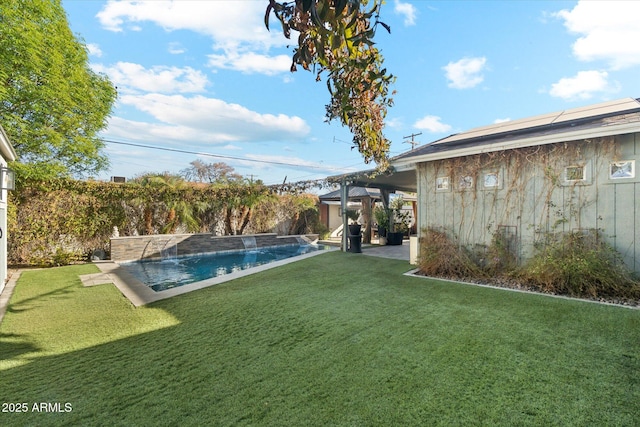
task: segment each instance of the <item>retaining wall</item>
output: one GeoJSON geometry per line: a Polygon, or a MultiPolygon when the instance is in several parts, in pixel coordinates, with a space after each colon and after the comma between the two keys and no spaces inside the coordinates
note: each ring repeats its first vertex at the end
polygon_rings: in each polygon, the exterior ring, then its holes
{"type": "Polygon", "coordinates": [[[208,233],[195,234],[149,235],[112,238],[110,242],[111,254],[111,260],[120,262],[140,260],[159,259],[163,258],[163,252],[178,256],[192,255],[224,251],[241,250],[254,247],[258,248],[281,245],[296,244],[300,243],[301,239],[307,242],[312,242],[318,239],[318,234],[311,234],[291,236],[278,236],[274,233],[250,235],[218,236],[208,233]],[[255,239],[255,247],[252,240],[255,239]]]}

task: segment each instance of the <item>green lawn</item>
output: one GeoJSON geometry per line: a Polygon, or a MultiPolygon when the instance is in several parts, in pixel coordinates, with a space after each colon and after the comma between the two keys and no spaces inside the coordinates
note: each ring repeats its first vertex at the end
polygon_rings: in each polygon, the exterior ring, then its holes
{"type": "Polygon", "coordinates": [[[27,403],[29,413],[0,413],[0,425],[123,425],[319,425],[436,425],[638,426],[640,408],[640,311],[608,306],[402,276],[411,267],[406,262],[373,258],[355,254],[330,253],[136,309],[111,285],[83,288],[77,276],[98,271],[91,265],[24,272],[17,286],[7,315],[0,326],[0,397],[5,411],[10,403],[27,403]],[[45,413],[33,411],[33,403],[57,403],[71,412],[45,413]]]}

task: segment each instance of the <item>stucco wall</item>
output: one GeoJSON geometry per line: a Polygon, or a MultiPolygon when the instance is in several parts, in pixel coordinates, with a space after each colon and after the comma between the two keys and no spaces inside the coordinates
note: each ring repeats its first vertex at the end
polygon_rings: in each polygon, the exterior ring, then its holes
{"type": "Polygon", "coordinates": [[[635,166],[640,167],[640,134],[629,134],[616,137],[574,142],[422,163],[418,167],[419,227],[440,227],[456,234],[463,243],[471,247],[487,245],[498,228],[512,235],[518,256],[522,261],[534,253],[534,242],[539,241],[546,233],[575,231],[582,229],[599,229],[608,241],[623,257],[627,265],[635,271],[640,271],[640,247],[637,243],[640,237],[640,173],[636,169],[635,177],[614,179],[609,175],[611,162],[635,161],[635,166]],[[584,180],[566,180],[566,167],[581,166],[585,172],[584,180]],[[497,173],[497,187],[484,187],[485,176],[497,173]],[[437,188],[438,177],[449,177],[449,189],[437,188]],[[472,178],[471,188],[461,188],[460,179],[468,176],[472,178]]]}

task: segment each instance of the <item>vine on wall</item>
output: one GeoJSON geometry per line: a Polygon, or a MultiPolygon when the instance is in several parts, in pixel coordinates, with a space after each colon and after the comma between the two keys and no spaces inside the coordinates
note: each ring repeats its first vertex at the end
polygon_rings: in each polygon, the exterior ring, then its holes
{"type": "Polygon", "coordinates": [[[545,234],[576,229],[597,228],[591,220],[585,222],[585,211],[597,201],[598,193],[597,187],[577,181],[569,183],[564,179],[565,167],[572,165],[589,166],[592,171],[606,170],[608,163],[619,158],[614,138],[609,137],[582,141],[554,144],[500,151],[437,161],[428,164],[428,186],[433,185],[438,177],[449,177],[451,189],[445,196],[449,202],[449,223],[443,223],[444,219],[427,219],[426,226],[438,226],[447,225],[458,236],[461,243],[469,246],[489,244],[493,233],[502,225],[517,226],[520,237],[529,230],[536,240],[545,239],[545,234]],[[500,185],[490,188],[483,188],[484,173],[498,172],[500,185]],[[470,188],[463,188],[465,184],[470,188]]]}
{"type": "Polygon", "coordinates": [[[528,287],[547,292],[594,298],[616,298],[637,300],[640,296],[640,285],[610,241],[604,220],[598,209],[608,209],[606,194],[601,194],[600,182],[608,171],[610,162],[620,161],[619,144],[611,137],[508,150],[434,162],[425,166],[428,186],[439,177],[449,177],[451,188],[435,189],[441,192],[426,209],[445,214],[440,216],[427,212],[427,228],[423,229],[420,266],[423,274],[451,278],[477,280],[519,288],[528,287]],[[482,181],[487,172],[500,174],[499,185],[487,188],[482,181]],[[448,210],[439,210],[437,203],[446,204],[448,210]],[[577,176],[567,176],[574,168],[577,176]],[[601,197],[601,207],[595,208],[601,197]],[[441,252],[447,256],[434,256],[441,252]]]}

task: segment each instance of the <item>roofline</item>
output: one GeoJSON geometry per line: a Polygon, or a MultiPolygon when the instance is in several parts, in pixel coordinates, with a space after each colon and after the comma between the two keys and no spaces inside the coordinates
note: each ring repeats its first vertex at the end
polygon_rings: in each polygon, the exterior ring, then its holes
{"type": "Polygon", "coordinates": [[[595,129],[584,129],[576,131],[559,134],[546,135],[499,142],[473,146],[419,155],[391,162],[392,166],[398,170],[415,169],[415,164],[423,162],[453,158],[492,152],[564,142],[576,141],[591,138],[595,138],[640,132],[640,123],[635,122],[609,126],[595,129]]]}

